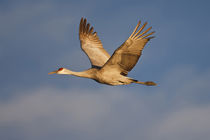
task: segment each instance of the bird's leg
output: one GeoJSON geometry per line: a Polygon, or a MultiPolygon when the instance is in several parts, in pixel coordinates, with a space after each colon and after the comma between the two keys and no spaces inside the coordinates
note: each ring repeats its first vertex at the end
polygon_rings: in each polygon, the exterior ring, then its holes
{"type": "Polygon", "coordinates": [[[140,81],[132,81],[135,83],[141,84],[149,86],[156,86],[157,84],[151,81],[142,82],[140,81]]]}

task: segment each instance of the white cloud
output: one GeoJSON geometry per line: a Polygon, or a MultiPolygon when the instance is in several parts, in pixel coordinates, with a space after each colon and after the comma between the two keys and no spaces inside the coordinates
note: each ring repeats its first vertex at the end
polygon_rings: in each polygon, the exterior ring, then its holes
{"type": "Polygon", "coordinates": [[[205,139],[209,139],[210,123],[209,125],[210,111],[210,103],[200,104],[197,98],[202,96],[197,94],[199,88],[203,86],[203,93],[209,89],[205,84],[200,83],[201,81],[205,83],[209,82],[209,71],[199,75],[192,67],[179,67],[174,69],[166,74],[166,76],[159,87],[148,90],[148,88],[139,87],[140,92],[132,89],[133,87],[122,88],[120,87],[106,87],[93,90],[87,89],[67,89],[65,90],[53,88],[42,88],[31,91],[24,91],[14,98],[0,104],[0,125],[10,129],[8,130],[1,129],[2,136],[7,137],[11,133],[18,133],[20,136],[25,135],[34,139],[56,139],[53,135],[68,139],[116,139],[124,140],[131,139],[154,139],[159,140],[176,139],[195,140],[202,136],[205,139]],[[194,85],[192,81],[197,81],[194,85]]]}
{"type": "Polygon", "coordinates": [[[29,135],[35,132],[37,136],[45,137],[45,134],[42,133],[46,131],[52,135],[55,131],[59,132],[64,130],[70,133],[72,130],[76,133],[81,132],[80,136],[84,138],[87,134],[94,138],[92,139],[97,139],[97,137],[105,136],[106,134],[110,135],[115,135],[115,132],[123,132],[127,125],[130,125],[126,119],[130,119],[130,114],[135,114],[144,110],[142,102],[138,102],[135,98],[131,97],[124,92],[119,90],[109,91],[109,89],[100,93],[100,90],[92,91],[86,91],[82,90],[78,91],[70,90],[65,91],[53,89],[41,89],[32,93],[24,93],[20,96],[6,103],[1,103],[0,110],[1,113],[0,118],[0,124],[3,126],[11,126],[11,124],[13,128],[24,126],[18,130],[25,134],[29,135]]]}
{"type": "Polygon", "coordinates": [[[206,140],[210,138],[209,132],[210,128],[210,124],[209,120],[210,116],[210,106],[208,105],[209,106],[199,107],[189,108],[179,109],[178,111],[172,112],[171,112],[165,117],[160,121],[158,123],[156,128],[155,125],[152,129],[152,138],[150,139],[154,139],[169,140],[167,139],[174,140],[180,139],[191,140],[196,140],[200,138],[204,139],[206,140]]]}

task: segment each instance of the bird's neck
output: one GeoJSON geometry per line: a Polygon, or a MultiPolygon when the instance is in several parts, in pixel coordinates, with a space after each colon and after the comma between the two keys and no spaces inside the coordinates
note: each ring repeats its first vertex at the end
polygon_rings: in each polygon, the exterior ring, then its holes
{"type": "Polygon", "coordinates": [[[64,73],[62,74],[74,75],[75,76],[87,78],[92,78],[93,80],[94,76],[94,75],[91,69],[79,72],[77,72],[66,69],[64,73]]]}

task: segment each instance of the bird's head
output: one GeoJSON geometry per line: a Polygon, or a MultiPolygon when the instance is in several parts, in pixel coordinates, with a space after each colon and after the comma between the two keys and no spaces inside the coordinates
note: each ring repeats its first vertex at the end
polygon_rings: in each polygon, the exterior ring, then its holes
{"type": "Polygon", "coordinates": [[[71,71],[65,68],[59,68],[58,70],[47,73],[49,74],[71,74],[71,71]]]}

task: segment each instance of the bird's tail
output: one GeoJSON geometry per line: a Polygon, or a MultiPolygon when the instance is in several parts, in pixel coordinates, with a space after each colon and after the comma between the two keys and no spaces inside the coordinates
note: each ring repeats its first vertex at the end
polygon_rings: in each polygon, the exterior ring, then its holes
{"type": "Polygon", "coordinates": [[[151,81],[142,82],[137,80],[132,79],[133,84],[134,83],[141,84],[149,86],[156,86],[157,84],[155,82],[151,81]]]}

